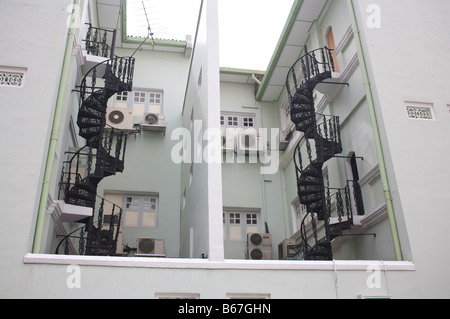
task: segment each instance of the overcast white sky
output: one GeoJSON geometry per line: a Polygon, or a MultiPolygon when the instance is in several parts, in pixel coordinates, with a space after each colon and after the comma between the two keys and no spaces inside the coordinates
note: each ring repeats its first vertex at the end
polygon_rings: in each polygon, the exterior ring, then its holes
{"type": "MultiPolygon", "coordinates": [[[[266,70],[284,26],[294,0],[219,0],[220,63],[221,67],[227,67],[247,69],[266,70]]],[[[128,2],[131,6],[127,9],[128,13],[135,13],[135,19],[129,19],[128,34],[136,36],[146,36],[147,30],[147,25],[142,3],[144,2],[151,28],[155,38],[185,40],[187,34],[194,36],[197,24],[200,5],[201,0],[134,0],[128,2]]]]}

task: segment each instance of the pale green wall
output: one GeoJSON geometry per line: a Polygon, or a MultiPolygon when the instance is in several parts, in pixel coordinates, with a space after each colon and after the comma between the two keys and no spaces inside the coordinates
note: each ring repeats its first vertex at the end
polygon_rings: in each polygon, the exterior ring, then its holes
{"type": "MultiPolygon", "coordinates": [[[[341,127],[341,133],[343,150],[340,156],[346,156],[353,152],[359,157],[363,157],[363,160],[357,160],[359,175],[362,179],[377,167],[377,161],[374,140],[360,67],[356,64],[346,81],[349,86],[341,86],[338,94],[331,100],[324,101],[324,96],[316,90],[315,106],[326,104],[319,112],[339,116],[341,127]]],[[[357,52],[354,35],[347,36],[351,22],[349,18],[349,12],[345,1],[328,1],[321,14],[309,31],[309,37],[307,41],[308,50],[314,50],[327,44],[327,32],[332,26],[336,45],[340,49],[337,54],[341,74],[351,65],[357,52]]],[[[348,241],[334,248],[335,258],[342,259],[365,259],[392,258],[392,239],[388,236],[377,236],[375,240],[377,248],[372,251],[366,249],[367,236],[347,237],[348,241]]],[[[363,200],[367,217],[385,203],[379,175],[377,172],[368,182],[362,185],[363,200]]],[[[344,187],[349,176],[345,158],[332,158],[323,165],[327,168],[330,183],[330,187],[344,187]]],[[[284,170],[286,193],[287,218],[292,219],[291,203],[297,198],[294,161],[291,161],[284,170]]],[[[373,229],[367,229],[368,233],[377,232],[384,234],[388,228],[387,222],[382,222],[373,229]]],[[[278,104],[282,104],[286,94],[285,89],[279,99],[278,104]]],[[[299,55],[301,54],[302,48],[299,48],[299,55]]],[[[296,223],[293,219],[290,224],[296,223]]],[[[288,231],[293,232],[290,226],[288,231]]],[[[293,141],[297,141],[294,135],[293,141]]],[[[298,234],[293,237],[297,238],[298,234]]]]}
{"type": "MultiPolygon", "coordinates": [[[[0,105],[4,114],[0,118],[1,135],[0,142],[2,150],[0,157],[1,194],[0,199],[5,208],[0,213],[2,221],[0,231],[4,239],[0,244],[3,257],[0,262],[0,278],[1,286],[10,289],[14,286],[14,280],[20,277],[20,266],[24,253],[29,252],[32,247],[37,213],[48,146],[59,84],[67,33],[66,20],[69,14],[64,11],[71,1],[29,1],[25,0],[13,1],[0,2],[0,16],[2,52],[0,60],[0,66],[27,68],[23,88],[0,87],[0,105]]],[[[55,177],[51,182],[55,186],[55,177]]],[[[60,154],[53,154],[57,159],[60,154]]]]}
{"type": "MultiPolygon", "coordinates": [[[[163,239],[167,257],[178,257],[180,246],[180,209],[179,194],[181,186],[181,166],[173,162],[171,158],[172,147],[178,142],[171,139],[172,131],[182,125],[182,119],[181,115],[187,76],[189,69],[189,59],[182,54],[174,53],[153,52],[144,50],[136,52],[135,56],[136,60],[133,87],[138,88],[163,90],[163,110],[167,127],[165,132],[142,131],[135,136],[130,136],[127,141],[127,145],[124,172],[107,178],[100,183],[99,194],[110,191],[118,192],[122,191],[127,194],[159,193],[159,210],[157,216],[157,227],[124,227],[124,238],[123,243],[135,248],[139,237],[154,237],[163,239]]],[[[129,56],[134,52],[131,50],[117,49],[115,54],[119,56],[129,56]]]]}
{"type": "MultiPolygon", "coordinates": [[[[272,239],[272,259],[278,259],[278,243],[289,236],[286,232],[286,207],[284,203],[284,188],[281,177],[281,172],[276,170],[274,174],[262,174],[261,169],[263,164],[253,156],[245,158],[245,163],[239,163],[237,156],[230,164],[224,154],[222,167],[223,203],[224,207],[257,208],[261,209],[262,224],[259,231],[266,232],[266,224],[272,239]]],[[[248,114],[254,114],[256,118],[256,129],[267,129],[271,149],[276,147],[271,140],[270,129],[279,127],[279,111],[275,103],[261,102],[255,100],[254,89],[254,84],[243,84],[227,82],[221,82],[221,111],[248,114]]],[[[234,241],[226,240],[225,245],[225,258],[242,259],[246,258],[247,244],[247,239],[243,237],[243,241],[234,241]]]]}
{"type": "MultiPolygon", "coordinates": [[[[358,1],[357,12],[365,50],[368,56],[370,74],[376,97],[376,104],[383,135],[383,145],[391,151],[387,152],[389,173],[398,220],[404,255],[416,265],[416,271],[381,271],[380,288],[371,289],[366,285],[370,273],[366,269],[352,270],[321,270],[291,269],[263,270],[229,264],[223,265],[224,269],[207,269],[209,261],[199,263],[197,268],[148,268],[109,266],[81,266],[81,289],[69,289],[66,282],[70,275],[64,261],[59,259],[60,265],[51,265],[42,260],[36,264],[24,263],[24,257],[31,249],[35,217],[49,132],[65,41],[65,5],[71,1],[57,4],[53,1],[1,1],[0,12],[2,28],[1,43],[10,43],[8,54],[3,55],[1,64],[28,67],[27,80],[24,89],[0,88],[2,105],[15,105],[18,111],[1,118],[3,152],[1,156],[3,184],[2,203],[7,209],[2,211],[1,231],[5,239],[1,245],[2,257],[0,263],[0,296],[6,298],[153,298],[155,293],[174,292],[197,292],[203,298],[225,298],[227,293],[270,293],[272,298],[357,298],[359,294],[376,295],[390,294],[394,298],[449,298],[448,279],[449,257],[444,253],[449,237],[446,227],[448,200],[446,189],[448,154],[443,148],[449,120],[447,105],[450,98],[445,94],[449,76],[441,58],[448,49],[444,40],[449,32],[446,22],[450,13],[447,0],[424,3],[420,0],[403,1],[401,5],[385,0],[378,1],[382,9],[382,28],[374,30],[364,27],[367,16],[366,8],[372,1],[358,1]],[[411,121],[406,119],[403,103],[407,99],[434,102],[437,119],[433,122],[411,121]],[[19,12],[23,3],[33,7],[21,21],[9,12],[19,12]],[[403,52],[404,47],[413,48],[408,58],[388,59],[395,52],[403,52]],[[20,29],[23,19],[36,22],[34,28],[20,29]],[[428,54],[433,54],[426,64],[416,63],[428,54]],[[417,74],[428,80],[416,82],[417,74]],[[48,38],[53,46],[53,51],[49,47],[48,38]],[[429,17],[423,12],[434,12],[429,17]],[[28,123],[18,128],[17,123],[28,123]],[[419,47],[415,39],[421,39],[419,47]]],[[[378,234],[376,242],[371,238],[346,242],[341,250],[346,257],[377,258],[363,255],[370,247],[381,258],[389,258],[384,250],[378,246],[379,237],[389,237],[384,221],[373,229],[378,234]]],[[[285,184],[294,183],[292,162],[284,171],[285,184]]],[[[286,197],[288,204],[295,193],[287,186],[286,197]]],[[[181,233],[189,238],[189,223],[181,233]]],[[[193,212],[206,216],[205,210],[193,212]]],[[[191,114],[185,114],[185,126],[191,114]]],[[[363,118],[358,108],[354,114],[363,118]]],[[[184,219],[190,223],[196,219],[184,219]]]]}

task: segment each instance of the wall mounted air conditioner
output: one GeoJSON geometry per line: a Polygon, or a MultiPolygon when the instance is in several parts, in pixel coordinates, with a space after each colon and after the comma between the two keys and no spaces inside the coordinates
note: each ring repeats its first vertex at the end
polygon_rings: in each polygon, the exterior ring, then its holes
{"type": "Polygon", "coordinates": [[[110,128],[132,130],[133,128],[133,113],[132,109],[126,108],[107,107],[107,111],[106,120],[107,128],[110,128]]]}
{"type": "Polygon", "coordinates": [[[165,131],[166,129],[165,117],[164,114],[160,113],[145,113],[144,116],[143,122],[140,123],[141,128],[145,131],[165,131]]]}
{"type": "Polygon", "coordinates": [[[225,127],[221,127],[221,134],[222,148],[223,152],[234,152],[235,148],[235,135],[234,130],[230,129],[226,129],[225,127]]]}
{"type": "Polygon", "coordinates": [[[284,151],[287,147],[289,144],[292,134],[293,133],[289,130],[282,130],[284,131],[280,131],[279,138],[279,151],[284,151]]]}
{"type": "Polygon", "coordinates": [[[138,238],[137,249],[135,256],[162,256],[165,254],[164,249],[164,242],[162,239],[154,238],[138,238]]]}
{"type": "Polygon", "coordinates": [[[284,239],[278,246],[278,255],[280,260],[282,260],[297,259],[296,254],[297,256],[296,250],[292,247],[296,245],[296,243],[294,239],[284,239]]]}
{"type": "Polygon", "coordinates": [[[272,246],[270,236],[268,233],[247,233],[247,237],[248,259],[257,260],[267,260],[272,259],[272,246]]]}
{"type": "Polygon", "coordinates": [[[237,147],[238,154],[253,155],[258,155],[264,151],[262,140],[255,129],[247,129],[247,130],[239,132],[238,136],[238,140],[237,147]]]}

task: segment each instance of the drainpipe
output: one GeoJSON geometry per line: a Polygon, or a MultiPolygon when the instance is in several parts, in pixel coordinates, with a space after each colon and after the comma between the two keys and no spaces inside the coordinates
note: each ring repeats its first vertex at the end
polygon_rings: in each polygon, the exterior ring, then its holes
{"type": "MultiPolygon", "coordinates": [[[[69,30],[66,45],[57,98],[51,133],[50,141],[44,175],[39,207],[37,218],[33,247],[32,253],[40,253],[42,241],[48,197],[50,182],[54,164],[54,158],[60,130],[60,119],[63,107],[64,96],[65,96],[72,52],[76,27],[69,26],[69,30]]],[[[72,13],[70,21],[77,21],[77,17],[80,0],[74,0],[72,13]]]]}
{"type": "Polygon", "coordinates": [[[259,85],[261,85],[261,81],[257,78],[255,74],[252,74],[252,79],[259,85]]]}
{"type": "Polygon", "coordinates": [[[396,258],[399,262],[403,259],[395,216],[387,173],[381,141],[380,132],[377,121],[373,96],[369,79],[368,72],[363,49],[360,37],[360,33],[357,22],[354,6],[352,0],[347,0],[349,10],[352,21],[353,34],[356,41],[359,59],[363,76],[365,89],[368,102],[371,121],[379,165],[379,169],[382,182],[388,216],[394,247],[396,258]]]}

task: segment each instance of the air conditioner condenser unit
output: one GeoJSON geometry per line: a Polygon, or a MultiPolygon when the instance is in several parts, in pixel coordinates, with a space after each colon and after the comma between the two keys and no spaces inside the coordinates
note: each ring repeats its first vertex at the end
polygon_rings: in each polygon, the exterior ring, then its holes
{"type": "Polygon", "coordinates": [[[141,128],[145,131],[165,131],[166,129],[165,117],[164,114],[160,113],[145,113],[144,115],[144,119],[142,123],[140,123],[141,128]]]}
{"type": "Polygon", "coordinates": [[[107,112],[106,119],[107,129],[110,128],[128,130],[133,130],[133,113],[132,109],[126,108],[108,107],[107,112]]]}
{"type": "Polygon", "coordinates": [[[262,140],[258,134],[256,130],[252,129],[253,130],[247,130],[238,134],[238,141],[237,146],[238,154],[253,155],[257,155],[264,151],[262,140]]]}
{"type": "Polygon", "coordinates": [[[272,245],[270,237],[270,234],[266,233],[248,233],[247,238],[248,258],[254,260],[267,260],[272,259],[272,245]]]}
{"type": "Polygon", "coordinates": [[[235,140],[236,140],[234,131],[230,129],[225,129],[223,126],[221,129],[221,134],[222,148],[223,152],[234,152],[235,148],[235,140]]]}
{"type": "Polygon", "coordinates": [[[295,248],[296,247],[296,243],[294,239],[284,239],[278,246],[278,256],[280,260],[286,260],[299,259],[295,256],[297,256],[297,252],[295,248]]]}
{"type": "Polygon", "coordinates": [[[162,256],[165,254],[164,247],[164,243],[163,239],[155,238],[138,238],[137,249],[135,256],[162,256]]]}
{"type": "Polygon", "coordinates": [[[272,258],[272,250],[268,248],[262,249],[264,248],[253,248],[248,250],[248,259],[255,260],[271,260],[272,258]]]}

